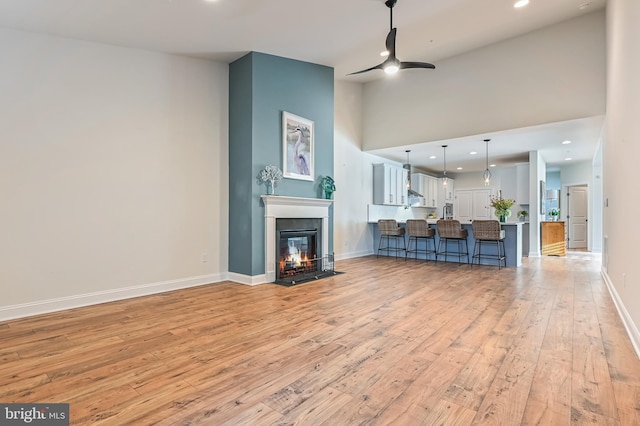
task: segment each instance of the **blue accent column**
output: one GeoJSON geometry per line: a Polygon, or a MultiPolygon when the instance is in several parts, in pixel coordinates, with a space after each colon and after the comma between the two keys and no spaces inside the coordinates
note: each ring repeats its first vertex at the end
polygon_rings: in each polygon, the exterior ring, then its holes
{"type": "MultiPolygon", "coordinates": [[[[314,182],[291,179],[285,179],[276,186],[276,194],[281,195],[314,198],[320,198],[323,194],[317,183],[320,176],[333,175],[334,83],[333,68],[260,53],[252,52],[230,64],[229,72],[229,271],[249,276],[261,275],[265,272],[264,211],[260,196],[267,193],[267,187],[257,180],[257,175],[268,164],[276,165],[282,169],[282,112],[286,111],[313,121],[315,132],[314,149],[315,171],[314,182]]],[[[330,214],[329,250],[333,252],[333,211],[331,207],[330,214]]]]}

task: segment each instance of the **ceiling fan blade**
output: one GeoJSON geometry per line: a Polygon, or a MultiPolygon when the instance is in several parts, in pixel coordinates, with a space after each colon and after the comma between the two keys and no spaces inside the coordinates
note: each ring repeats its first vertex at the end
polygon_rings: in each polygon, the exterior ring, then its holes
{"type": "Polygon", "coordinates": [[[419,62],[401,62],[400,67],[402,69],[416,68],[431,69],[435,69],[435,65],[429,63],[419,62]]]}
{"type": "Polygon", "coordinates": [[[392,28],[386,37],[385,46],[390,58],[395,58],[395,43],[397,30],[396,28],[392,28]]]}
{"type": "Polygon", "coordinates": [[[367,72],[378,69],[383,69],[383,63],[382,63],[373,67],[359,71],[348,74],[348,75],[352,75],[359,74],[367,72]]]}

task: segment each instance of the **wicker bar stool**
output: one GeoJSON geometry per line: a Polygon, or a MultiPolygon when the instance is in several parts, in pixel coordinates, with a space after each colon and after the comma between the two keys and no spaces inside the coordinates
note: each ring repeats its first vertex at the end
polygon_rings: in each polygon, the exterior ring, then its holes
{"type": "Polygon", "coordinates": [[[500,221],[496,220],[474,220],[472,223],[472,229],[475,240],[474,249],[472,259],[472,265],[477,258],[478,264],[480,264],[480,259],[497,260],[499,269],[503,261],[506,268],[506,252],[504,243],[505,235],[505,231],[501,229],[500,221]],[[496,253],[485,254],[481,254],[482,244],[496,245],[496,253]]]}
{"type": "Polygon", "coordinates": [[[406,221],[408,237],[409,236],[406,253],[407,258],[411,252],[415,254],[415,260],[417,257],[418,253],[425,253],[425,261],[428,261],[428,254],[433,254],[436,261],[437,259],[437,254],[435,240],[435,230],[429,227],[427,221],[423,219],[409,219],[406,221]],[[425,250],[418,250],[418,243],[421,239],[425,241],[425,250]],[[429,241],[431,241],[433,246],[432,250],[429,249],[429,241]],[[414,251],[411,248],[413,240],[415,247],[414,251]]]}
{"type": "Polygon", "coordinates": [[[437,228],[439,239],[437,254],[438,257],[444,255],[445,263],[448,255],[458,257],[458,262],[461,263],[461,258],[466,256],[468,264],[469,263],[468,236],[468,231],[462,228],[460,222],[457,220],[445,220],[441,219],[437,221],[437,228]],[[449,241],[455,241],[457,245],[457,251],[449,251],[449,241]],[[462,251],[461,242],[464,242],[465,251],[462,251]],[[441,250],[441,246],[444,241],[444,251],[441,250]]]}
{"type": "Polygon", "coordinates": [[[381,219],[377,221],[380,234],[379,246],[378,248],[377,255],[378,257],[381,251],[386,252],[387,256],[391,252],[395,252],[396,259],[399,251],[405,251],[405,258],[406,258],[405,229],[398,226],[396,220],[390,219],[381,219]],[[392,239],[394,242],[394,246],[389,245],[392,239]],[[386,244],[383,248],[382,243],[385,239],[386,244]],[[402,243],[402,247],[400,247],[400,240],[402,243]]]}

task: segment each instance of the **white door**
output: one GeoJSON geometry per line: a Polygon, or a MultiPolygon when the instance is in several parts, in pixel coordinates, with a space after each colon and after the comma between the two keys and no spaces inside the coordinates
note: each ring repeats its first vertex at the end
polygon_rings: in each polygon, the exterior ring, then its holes
{"type": "Polygon", "coordinates": [[[473,192],[468,190],[463,190],[459,191],[456,191],[455,199],[454,212],[456,217],[460,222],[465,223],[469,223],[473,218],[473,210],[472,206],[473,202],[473,192]]]}
{"type": "Polygon", "coordinates": [[[473,190],[473,220],[487,220],[491,219],[491,210],[490,199],[491,191],[488,189],[484,190],[473,190]]]}
{"type": "Polygon", "coordinates": [[[588,190],[587,186],[570,186],[568,196],[568,212],[567,216],[568,226],[568,249],[587,248],[588,224],[588,190]]]}

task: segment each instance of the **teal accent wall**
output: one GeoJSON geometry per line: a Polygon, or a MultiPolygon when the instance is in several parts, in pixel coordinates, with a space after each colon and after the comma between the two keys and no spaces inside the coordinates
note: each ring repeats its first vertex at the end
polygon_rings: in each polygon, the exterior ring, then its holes
{"type": "MultiPolygon", "coordinates": [[[[267,187],[256,179],[259,173],[267,164],[277,165],[282,171],[282,112],[286,111],[313,121],[315,133],[314,148],[315,165],[313,182],[286,178],[276,186],[276,194],[280,195],[313,198],[322,198],[322,192],[318,183],[320,176],[333,175],[334,87],[333,68],[324,66],[255,52],[252,52],[230,64],[229,76],[229,271],[250,276],[261,275],[265,272],[264,209],[260,196],[267,193],[267,187]]],[[[333,208],[330,208],[329,251],[333,252],[333,208]]]]}

